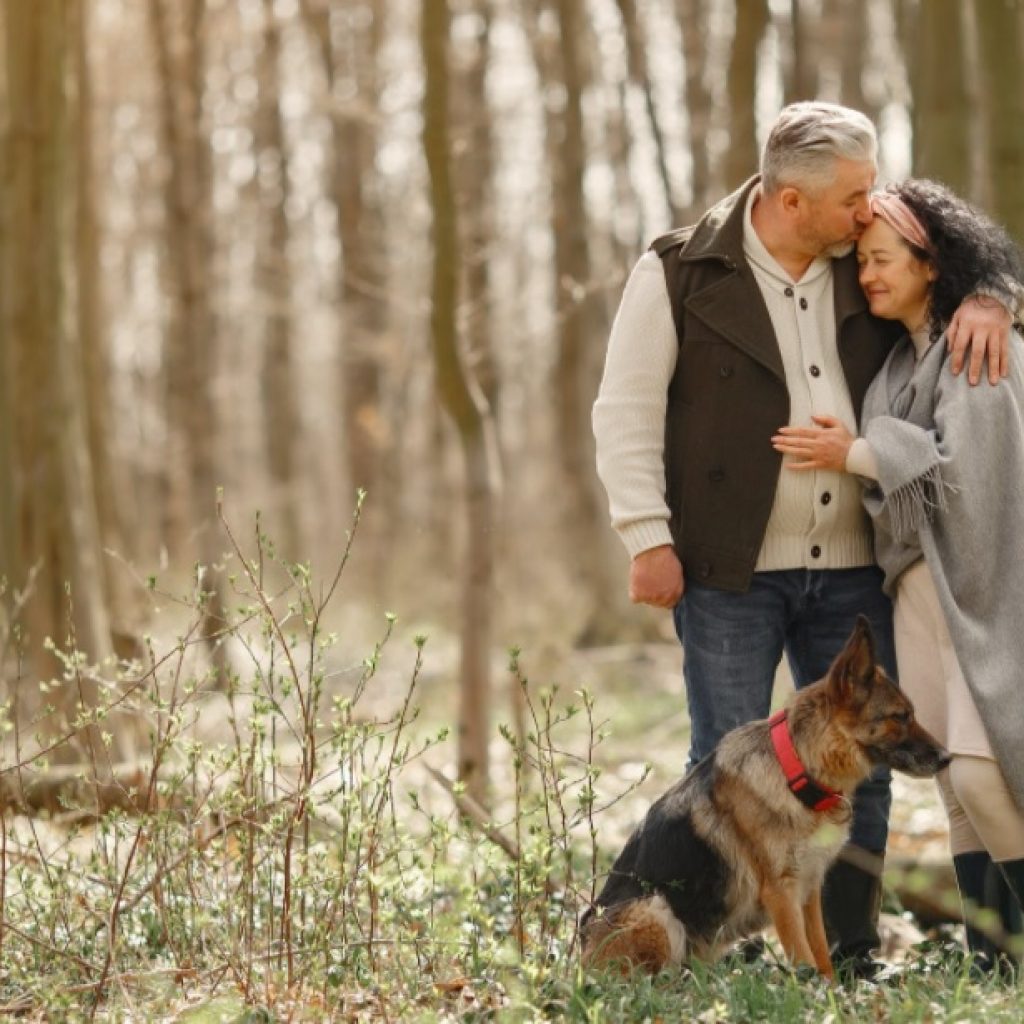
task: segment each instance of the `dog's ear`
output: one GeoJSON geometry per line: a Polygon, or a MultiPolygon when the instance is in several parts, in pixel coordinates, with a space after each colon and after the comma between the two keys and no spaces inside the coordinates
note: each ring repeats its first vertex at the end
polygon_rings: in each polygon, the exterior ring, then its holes
{"type": "Polygon", "coordinates": [[[874,644],[869,622],[864,615],[858,615],[853,632],[842,650],[836,658],[829,672],[829,679],[831,684],[845,690],[870,683],[873,679],[876,664],[874,644]]]}

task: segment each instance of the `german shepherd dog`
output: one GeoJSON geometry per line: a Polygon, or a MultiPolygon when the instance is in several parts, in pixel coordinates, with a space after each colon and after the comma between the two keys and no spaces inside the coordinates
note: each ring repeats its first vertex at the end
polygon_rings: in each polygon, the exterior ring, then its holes
{"type": "Polygon", "coordinates": [[[654,971],[694,958],[713,962],[733,942],[772,923],[791,963],[812,965],[828,979],[834,977],[821,909],[822,878],[848,837],[852,792],[878,766],[884,765],[918,777],[931,777],[949,762],[949,755],[915,720],[912,705],[876,662],[868,621],[862,616],[825,678],[795,694],[782,713],[729,731],[712,753],[654,803],[617,858],[600,895],[581,921],[584,963],[596,965],[612,962],[654,971]]]}

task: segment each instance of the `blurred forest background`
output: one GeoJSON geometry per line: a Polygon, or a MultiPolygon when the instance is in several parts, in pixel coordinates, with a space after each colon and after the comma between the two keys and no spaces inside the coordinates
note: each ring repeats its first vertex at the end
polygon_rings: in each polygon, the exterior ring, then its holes
{"type": "Polygon", "coordinates": [[[0,21],[0,573],[4,578],[3,644],[20,624],[20,678],[47,678],[60,668],[42,639],[75,644],[93,659],[130,651],[151,624],[145,582],[152,574],[186,588],[196,562],[206,570],[210,636],[230,601],[215,490],[222,486],[227,519],[248,539],[257,510],[281,557],[329,571],[344,546],[359,488],[368,492],[343,600],[371,620],[387,610],[458,638],[464,693],[486,694],[488,666],[509,645],[602,644],[654,629],[655,615],[626,604],[625,563],[594,474],[589,416],[619,295],[631,265],[656,234],[690,220],[754,171],[765,129],[784,102],[817,97],[862,108],[880,128],[880,182],[914,173],[942,179],[1024,235],[1024,0],[228,0],[5,0],[0,21]]]}

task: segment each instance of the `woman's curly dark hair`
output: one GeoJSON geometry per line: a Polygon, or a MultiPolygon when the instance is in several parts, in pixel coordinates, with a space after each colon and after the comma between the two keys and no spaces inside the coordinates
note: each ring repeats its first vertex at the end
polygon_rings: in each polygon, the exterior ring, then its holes
{"type": "Polygon", "coordinates": [[[919,259],[930,261],[937,273],[929,294],[929,328],[934,339],[941,334],[964,299],[980,287],[993,288],[1005,292],[1007,281],[1024,281],[1024,255],[1005,230],[942,184],[931,180],[913,178],[889,187],[915,212],[924,227],[931,245],[931,251],[924,251],[913,245],[909,247],[919,259]]]}

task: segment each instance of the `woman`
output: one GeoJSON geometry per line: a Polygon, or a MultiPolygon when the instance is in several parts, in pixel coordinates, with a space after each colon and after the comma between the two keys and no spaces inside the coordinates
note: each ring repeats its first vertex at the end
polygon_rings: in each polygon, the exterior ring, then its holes
{"type": "MultiPolygon", "coordinates": [[[[943,334],[960,301],[988,282],[1022,279],[1022,259],[1007,234],[944,187],[926,180],[912,180],[872,197],[873,220],[858,243],[860,281],[873,315],[902,322],[908,334],[897,344],[865,396],[859,439],[832,417],[815,417],[816,428],[781,427],[773,442],[793,471],[836,470],[858,474],[865,485],[865,504],[873,520],[877,558],[886,575],[885,589],[893,598],[899,681],[914,703],[921,723],[947,746],[954,759],[938,781],[949,818],[954,865],[964,903],[999,911],[1005,933],[1019,932],[1024,889],[1024,611],[1024,344],[1017,333],[1011,338],[1010,375],[997,386],[970,387],[965,375],[952,375],[943,334]]],[[[968,945],[981,961],[993,960],[1002,950],[968,923],[968,945]]]]}

